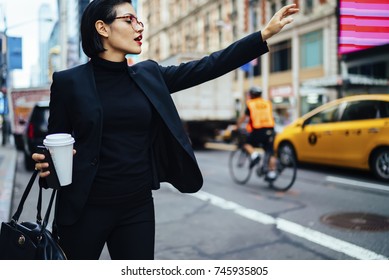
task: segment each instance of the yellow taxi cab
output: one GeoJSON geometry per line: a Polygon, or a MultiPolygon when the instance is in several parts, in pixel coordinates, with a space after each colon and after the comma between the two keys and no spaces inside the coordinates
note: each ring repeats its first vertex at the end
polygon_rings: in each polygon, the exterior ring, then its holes
{"type": "Polygon", "coordinates": [[[274,146],[276,152],[288,152],[301,162],[314,163],[369,170],[379,179],[389,181],[389,94],[367,94],[350,96],[335,100],[321,106],[304,115],[285,127],[283,131],[276,135],[274,146]]]}

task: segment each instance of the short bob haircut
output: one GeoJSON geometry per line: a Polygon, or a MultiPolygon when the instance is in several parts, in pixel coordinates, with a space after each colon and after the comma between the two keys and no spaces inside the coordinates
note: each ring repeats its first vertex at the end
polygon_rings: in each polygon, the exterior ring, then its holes
{"type": "Polygon", "coordinates": [[[94,0],[89,3],[83,13],[81,21],[81,28],[80,26],[81,35],[82,47],[85,54],[90,58],[98,56],[99,53],[106,51],[103,46],[100,36],[96,30],[95,25],[96,21],[101,20],[107,24],[112,23],[115,19],[116,15],[115,6],[125,3],[133,4],[131,0],[94,0]]]}

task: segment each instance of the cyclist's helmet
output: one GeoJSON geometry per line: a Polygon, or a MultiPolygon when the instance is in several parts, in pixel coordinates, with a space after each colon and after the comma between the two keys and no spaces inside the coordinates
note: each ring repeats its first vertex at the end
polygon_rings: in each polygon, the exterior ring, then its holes
{"type": "Polygon", "coordinates": [[[261,97],[262,93],[262,89],[261,88],[257,86],[254,86],[250,88],[249,91],[250,97],[253,98],[261,97]]]}

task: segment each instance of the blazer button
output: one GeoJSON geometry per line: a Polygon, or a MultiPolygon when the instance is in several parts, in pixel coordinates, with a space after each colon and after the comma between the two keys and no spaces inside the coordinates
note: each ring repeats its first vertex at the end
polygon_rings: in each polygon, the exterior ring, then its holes
{"type": "Polygon", "coordinates": [[[91,165],[94,166],[96,166],[98,162],[98,160],[99,159],[95,158],[91,161],[91,165]]]}

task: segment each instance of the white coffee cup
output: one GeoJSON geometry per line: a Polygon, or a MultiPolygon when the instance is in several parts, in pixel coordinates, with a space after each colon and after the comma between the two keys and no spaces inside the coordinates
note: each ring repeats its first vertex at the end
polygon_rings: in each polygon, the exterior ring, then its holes
{"type": "Polygon", "coordinates": [[[69,134],[64,133],[48,134],[43,142],[45,146],[49,151],[52,158],[57,175],[61,186],[66,186],[72,183],[73,154],[73,145],[75,141],[73,137],[69,134]]]}

